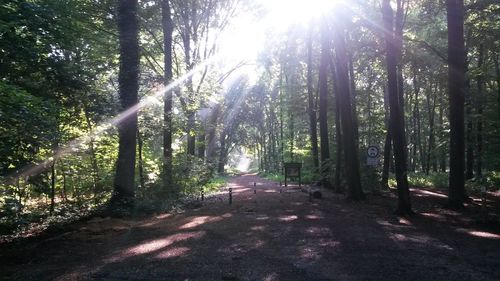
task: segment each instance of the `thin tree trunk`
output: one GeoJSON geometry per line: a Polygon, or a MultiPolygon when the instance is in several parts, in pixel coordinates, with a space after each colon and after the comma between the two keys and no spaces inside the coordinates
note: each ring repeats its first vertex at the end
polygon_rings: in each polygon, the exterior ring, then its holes
{"type": "MultiPolygon", "coordinates": [[[[425,161],[423,148],[421,138],[421,129],[420,114],[419,99],[420,87],[418,83],[416,73],[416,69],[414,69],[413,77],[413,81],[415,93],[413,114],[414,128],[415,132],[414,137],[415,142],[414,145],[413,155],[415,158],[418,150],[421,170],[424,171],[425,169],[425,161]]],[[[416,163],[416,161],[413,162],[416,163]]]]}
{"type": "Polygon", "coordinates": [[[280,149],[281,165],[282,169],[281,173],[284,174],[284,164],[285,160],[284,155],[284,124],[283,103],[283,85],[282,70],[280,67],[279,88],[279,99],[280,121],[280,149]]]}
{"type": "Polygon", "coordinates": [[[144,166],[143,157],[143,142],[141,134],[139,130],[137,132],[138,152],[138,161],[139,179],[140,187],[142,192],[144,192],[145,188],[144,166]]]}
{"type": "Polygon", "coordinates": [[[224,169],[226,158],[226,154],[225,156],[226,150],[226,137],[225,132],[221,132],[220,139],[220,149],[218,165],[218,170],[217,170],[219,174],[223,174],[225,171],[225,167],[224,169]]]}
{"type": "Polygon", "coordinates": [[[476,174],[478,178],[482,178],[482,164],[483,142],[483,98],[484,100],[483,93],[484,79],[483,72],[484,52],[484,48],[482,43],[479,47],[478,62],[478,67],[479,73],[477,77],[477,140],[477,148],[476,163],[477,161],[476,168],[476,174]]]}
{"type": "MultiPolygon", "coordinates": [[[[466,164],[465,179],[472,179],[474,176],[474,141],[473,134],[474,136],[473,129],[473,117],[472,108],[473,104],[470,90],[467,94],[466,105],[466,117],[467,121],[466,140],[467,145],[466,148],[466,164]]],[[[467,89],[470,89],[470,79],[467,79],[466,84],[467,89]]]]}
{"type": "MultiPolygon", "coordinates": [[[[444,103],[442,95],[439,95],[439,124],[439,128],[440,132],[439,133],[440,143],[441,143],[445,140],[444,129],[444,103]]],[[[439,164],[439,168],[442,173],[446,172],[446,150],[443,145],[441,145],[439,150],[440,158],[439,164]]],[[[439,89],[439,92],[442,92],[442,89],[439,89]]]]}
{"type": "Polygon", "coordinates": [[[51,202],[50,207],[50,211],[51,215],[54,211],[55,205],[55,194],[56,180],[55,163],[55,159],[51,164],[51,192],[50,196],[51,202]]]}
{"type": "MultiPolygon", "coordinates": [[[[198,142],[197,154],[200,159],[204,159],[205,157],[205,140],[206,134],[204,133],[200,133],[198,136],[197,144],[198,142]]],[[[204,130],[203,127],[202,130],[204,130]]]]}
{"type": "MultiPolygon", "coordinates": [[[[337,150],[335,170],[335,177],[334,184],[335,192],[339,193],[343,191],[341,184],[342,163],[343,159],[342,132],[341,127],[340,104],[339,98],[339,94],[338,90],[336,86],[334,86],[335,96],[336,100],[335,115],[335,124],[336,134],[337,150]]],[[[335,71],[333,77],[334,79],[336,75],[335,71]]],[[[334,80],[334,85],[338,84],[334,80]]]]}
{"type": "Polygon", "coordinates": [[[499,117],[500,119],[500,65],[499,61],[500,59],[500,55],[497,53],[496,52],[494,59],[496,73],[497,89],[497,104],[498,108],[497,109],[499,117]]]}
{"type": "Polygon", "coordinates": [[[464,7],[463,0],[446,0],[447,14],[448,36],[448,76],[450,119],[450,163],[449,186],[449,195],[448,206],[454,208],[462,208],[466,196],[464,182],[465,155],[464,138],[464,105],[465,83],[465,72],[466,68],[465,59],[464,28],[464,7]]]}
{"type": "Polygon", "coordinates": [[[328,32],[326,22],[323,22],[321,32],[321,56],[319,72],[319,118],[320,140],[321,175],[323,185],[329,186],[328,176],[327,161],[330,157],[329,147],[328,126],[328,118],[327,114],[328,108],[328,67],[330,55],[330,46],[327,34],[328,32]]]}
{"type": "Polygon", "coordinates": [[[389,176],[389,171],[391,162],[392,154],[391,155],[392,140],[390,124],[389,108],[388,103],[388,94],[386,89],[384,89],[384,99],[385,119],[385,123],[387,131],[385,138],[384,147],[384,156],[382,173],[381,180],[381,187],[385,189],[389,188],[388,182],[389,176]]]}
{"type": "MultiPolygon", "coordinates": [[[[118,25],[120,48],[119,91],[120,95],[121,109],[126,110],[138,103],[138,83],[139,61],[139,52],[138,33],[139,29],[137,17],[137,0],[120,0],[118,3],[118,25]]],[[[134,197],[134,185],[136,149],[137,112],[135,111],[130,113],[118,126],[119,138],[119,145],[116,172],[114,184],[114,197],[118,202],[122,199],[130,199],[134,197]]]]}
{"type": "Polygon", "coordinates": [[[312,59],[312,28],[310,28],[308,33],[307,65],[307,81],[308,103],[309,122],[310,128],[310,134],[313,163],[316,170],[319,168],[319,154],[318,147],[317,130],[317,126],[316,107],[315,107],[313,90],[312,73],[313,64],[312,59]]]}
{"type": "MultiPolygon", "coordinates": [[[[433,93],[429,93],[427,97],[427,101],[429,120],[429,127],[428,146],[426,152],[427,152],[426,163],[426,167],[425,171],[426,175],[429,175],[431,162],[432,152],[434,148],[434,138],[435,140],[434,131],[434,123],[436,99],[435,95],[432,96],[432,105],[431,103],[429,95],[433,93]]],[[[431,89],[432,91],[432,86],[431,89]]]]}
{"type": "Polygon", "coordinates": [[[84,112],[85,118],[89,132],[90,135],[89,148],[91,159],[92,170],[93,186],[94,199],[97,200],[98,195],[100,191],[99,183],[100,185],[99,169],[96,156],[94,144],[95,141],[93,135],[93,127],[90,119],[90,115],[87,109],[85,109],[84,112]]]}
{"type": "MultiPolygon", "coordinates": [[[[173,97],[173,90],[167,90],[164,95],[163,127],[163,169],[162,173],[163,185],[163,193],[167,194],[169,189],[173,187],[172,182],[173,153],[172,146],[172,119],[173,97]]],[[[171,14],[170,1],[168,0],[162,0],[161,4],[162,10],[163,45],[164,49],[164,87],[168,87],[169,83],[171,83],[173,77],[172,70],[172,57],[173,25],[171,14]]]]}

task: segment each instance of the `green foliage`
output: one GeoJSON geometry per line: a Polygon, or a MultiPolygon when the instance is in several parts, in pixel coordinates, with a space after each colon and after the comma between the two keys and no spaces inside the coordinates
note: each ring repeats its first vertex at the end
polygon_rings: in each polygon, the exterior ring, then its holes
{"type": "Polygon", "coordinates": [[[466,187],[474,191],[481,191],[484,189],[490,191],[496,191],[500,190],[500,171],[493,171],[489,172],[481,178],[477,178],[470,180],[466,182],[466,187]]]}
{"type": "Polygon", "coordinates": [[[173,168],[174,178],[176,180],[176,184],[181,195],[185,195],[196,194],[200,192],[203,187],[209,183],[213,175],[213,171],[209,167],[203,160],[194,156],[188,155],[184,155],[186,156],[176,157],[175,159],[173,168]]]}

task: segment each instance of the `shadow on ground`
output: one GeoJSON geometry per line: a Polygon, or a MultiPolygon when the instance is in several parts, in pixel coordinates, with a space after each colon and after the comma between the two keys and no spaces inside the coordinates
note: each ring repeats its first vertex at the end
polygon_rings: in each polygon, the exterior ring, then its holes
{"type": "Polygon", "coordinates": [[[4,245],[0,258],[3,278],[23,280],[500,280],[500,234],[498,225],[483,226],[478,224],[474,214],[459,213],[439,208],[447,196],[429,191],[413,191],[414,203],[419,214],[408,219],[395,217],[392,213],[394,200],[386,196],[370,198],[369,202],[349,203],[337,195],[325,192],[322,200],[309,201],[308,195],[293,187],[280,192],[280,186],[252,175],[244,175],[233,180],[228,187],[233,187],[233,204],[229,206],[226,194],[211,198],[200,207],[175,214],[164,214],[141,220],[96,219],[81,225],[78,230],[36,243],[20,245],[4,245]]]}

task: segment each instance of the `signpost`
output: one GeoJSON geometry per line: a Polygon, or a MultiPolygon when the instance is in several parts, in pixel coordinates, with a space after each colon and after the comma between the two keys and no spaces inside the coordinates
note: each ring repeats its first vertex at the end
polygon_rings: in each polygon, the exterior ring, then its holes
{"type": "Polygon", "coordinates": [[[285,174],[284,177],[285,183],[285,187],[287,187],[287,183],[288,178],[297,178],[298,176],[299,188],[301,185],[301,171],[302,163],[298,163],[290,162],[288,163],[284,163],[284,170],[285,174]]]}
{"type": "Polygon", "coordinates": [[[379,165],[380,151],[378,147],[374,145],[370,145],[367,149],[367,165],[370,166],[375,166],[379,165]]]}

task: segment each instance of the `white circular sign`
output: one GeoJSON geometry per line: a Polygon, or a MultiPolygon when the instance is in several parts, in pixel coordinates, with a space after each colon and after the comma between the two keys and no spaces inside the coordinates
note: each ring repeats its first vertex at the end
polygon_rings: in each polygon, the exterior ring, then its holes
{"type": "Polygon", "coordinates": [[[372,145],[367,148],[367,156],[371,158],[377,158],[379,155],[379,148],[376,146],[372,145]]]}

